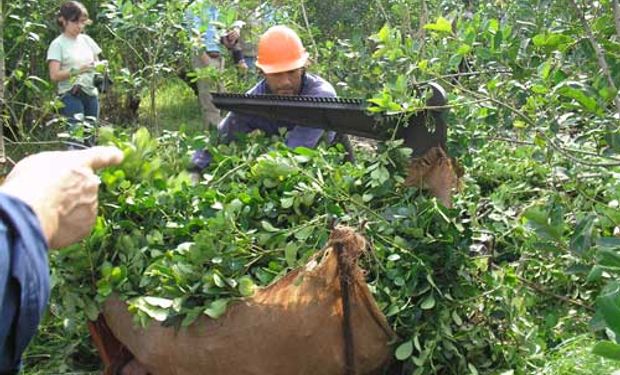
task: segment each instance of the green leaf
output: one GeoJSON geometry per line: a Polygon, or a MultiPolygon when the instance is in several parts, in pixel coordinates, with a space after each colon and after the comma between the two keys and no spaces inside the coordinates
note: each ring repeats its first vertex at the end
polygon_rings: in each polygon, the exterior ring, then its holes
{"type": "Polygon", "coordinates": [[[496,34],[499,29],[499,21],[496,19],[494,18],[489,20],[487,30],[492,34],[496,34]]]}
{"type": "Polygon", "coordinates": [[[217,319],[223,315],[225,313],[228,302],[228,299],[219,299],[214,301],[204,310],[204,314],[205,314],[213,319],[217,319]]]}
{"type": "Polygon", "coordinates": [[[432,294],[427,297],[424,300],[420,305],[421,309],[425,310],[429,310],[433,308],[435,305],[435,300],[432,294]]]}
{"type": "Polygon", "coordinates": [[[597,252],[598,264],[603,267],[613,269],[620,270],[620,254],[614,250],[602,249],[597,252]]]}
{"type": "Polygon", "coordinates": [[[592,233],[594,222],[597,216],[591,214],[580,220],[574,232],[570,242],[570,249],[577,254],[581,255],[591,247],[592,243],[592,233]]]}
{"type": "Polygon", "coordinates": [[[560,50],[567,45],[572,42],[573,42],[573,38],[562,34],[556,33],[546,33],[542,34],[538,34],[531,39],[535,46],[545,48],[549,50],[553,50],[557,49],[560,50]]]}
{"type": "Polygon", "coordinates": [[[165,309],[170,308],[173,304],[173,300],[164,298],[157,297],[145,296],[146,297],[142,297],[144,301],[150,305],[160,307],[165,309]]]}
{"type": "Polygon", "coordinates": [[[412,356],[413,350],[413,344],[411,340],[409,340],[399,345],[395,352],[395,356],[397,360],[403,361],[407,359],[412,356]]]}
{"type": "Polygon", "coordinates": [[[238,287],[239,291],[242,296],[247,297],[252,296],[255,292],[256,286],[253,281],[252,278],[246,275],[240,278],[238,287]]]}
{"type": "Polygon", "coordinates": [[[372,200],[374,197],[374,195],[372,194],[363,194],[362,199],[362,201],[366,203],[372,201],[372,200]]]}
{"type": "Polygon", "coordinates": [[[613,281],[606,288],[607,292],[597,298],[597,306],[607,325],[607,327],[613,331],[618,339],[620,339],[620,283],[613,281]]]}
{"type": "Polygon", "coordinates": [[[214,283],[217,287],[222,288],[225,286],[225,283],[222,277],[217,273],[213,273],[212,277],[214,283]]]}
{"type": "Polygon", "coordinates": [[[603,272],[603,268],[597,265],[595,265],[590,271],[587,276],[586,281],[589,282],[595,282],[599,281],[602,277],[603,272]]]}
{"type": "Polygon", "coordinates": [[[168,316],[168,310],[159,306],[150,304],[146,300],[147,297],[137,297],[129,301],[129,306],[142,312],[146,314],[151,318],[158,321],[165,321],[168,316]]]}
{"type": "Polygon", "coordinates": [[[552,67],[552,61],[548,60],[538,66],[537,71],[539,75],[543,80],[547,80],[549,78],[552,67]]]}
{"type": "Polygon", "coordinates": [[[526,226],[534,231],[539,236],[544,239],[551,240],[559,242],[562,241],[564,230],[564,223],[562,220],[561,215],[553,215],[553,213],[546,210],[540,206],[533,206],[527,209],[526,209],[522,216],[526,222],[526,226]]]}
{"type": "Polygon", "coordinates": [[[458,49],[456,53],[462,56],[467,55],[472,49],[472,47],[471,46],[466,44],[462,44],[458,49]]]}
{"type": "Polygon", "coordinates": [[[452,313],[452,318],[455,324],[459,326],[461,326],[463,324],[462,320],[456,311],[457,310],[453,310],[452,313]]]}
{"type": "Polygon", "coordinates": [[[285,198],[281,198],[280,201],[282,208],[287,209],[292,207],[294,203],[294,198],[292,197],[283,197],[285,198]]]}
{"type": "Polygon", "coordinates": [[[430,23],[425,25],[424,28],[425,30],[429,30],[441,32],[450,33],[452,32],[452,26],[450,22],[451,21],[449,21],[443,17],[439,17],[435,23],[430,23]]]}
{"type": "Polygon", "coordinates": [[[262,228],[268,232],[273,232],[271,233],[279,232],[279,229],[278,229],[271,225],[268,221],[264,220],[262,220],[261,223],[262,228]]]}
{"type": "Polygon", "coordinates": [[[188,326],[195,321],[198,316],[202,313],[202,309],[200,308],[193,308],[187,312],[187,314],[183,320],[181,324],[182,327],[186,327],[188,326]]]}
{"type": "Polygon", "coordinates": [[[381,166],[371,172],[371,179],[376,180],[378,185],[382,184],[388,180],[390,176],[388,171],[385,167],[381,166]]]}
{"type": "Polygon", "coordinates": [[[97,283],[97,292],[100,296],[104,297],[108,297],[112,292],[113,291],[112,286],[108,280],[104,279],[100,279],[97,283]]]}
{"type": "Polygon", "coordinates": [[[564,81],[555,87],[555,92],[561,96],[572,99],[576,100],[580,105],[589,111],[593,113],[599,113],[601,110],[596,100],[594,99],[590,88],[579,82],[573,81],[564,81]]]}
{"type": "Polygon", "coordinates": [[[600,237],[597,241],[596,246],[603,249],[614,250],[612,249],[620,250],[620,238],[618,237],[600,237]]]}
{"type": "Polygon", "coordinates": [[[620,361],[620,345],[609,341],[603,341],[595,344],[594,349],[593,347],[592,353],[612,360],[620,361]]]}
{"type": "Polygon", "coordinates": [[[285,259],[289,267],[293,267],[296,265],[297,259],[298,245],[293,242],[289,242],[286,246],[284,251],[285,255],[285,259]]]}
{"type": "Polygon", "coordinates": [[[312,226],[306,226],[302,228],[301,229],[294,232],[294,236],[297,240],[302,241],[304,241],[308,239],[314,231],[314,227],[312,226]]]}
{"type": "Polygon", "coordinates": [[[86,303],[84,307],[84,311],[86,316],[90,321],[96,321],[99,315],[99,310],[97,306],[93,301],[90,301],[86,303]]]}

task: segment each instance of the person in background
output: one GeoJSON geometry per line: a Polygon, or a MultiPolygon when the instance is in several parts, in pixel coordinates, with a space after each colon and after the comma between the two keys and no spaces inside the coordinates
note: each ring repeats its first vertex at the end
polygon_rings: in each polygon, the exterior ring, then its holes
{"type": "Polygon", "coordinates": [[[67,118],[71,126],[71,130],[75,130],[77,122],[89,119],[97,120],[99,113],[98,91],[94,84],[95,66],[99,59],[98,56],[102,51],[98,44],[90,37],[83,33],[85,26],[92,23],[84,5],[77,1],[68,1],[62,4],[57,15],[57,23],[63,32],[53,40],[47,51],[47,58],[51,80],[58,83],[58,93],[64,105],[60,113],[67,118]]]}
{"type": "Polygon", "coordinates": [[[237,66],[241,73],[245,74],[248,70],[248,66],[245,59],[243,42],[241,38],[242,30],[246,22],[240,21],[235,21],[232,26],[230,31],[225,35],[220,38],[221,42],[230,52],[233,59],[233,63],[237,66]]]}
{"type": "MultiPolygon", "coordinates": [[[[207,0],[199,0],[193,2],[188,8],[185,16],[191,31],[194,48],[194,53],[192,57],[192,64],[195,70],[201,69],[207,67],[212,67],[219,72],[223,71],[224,67],[224,58],[221,53],[221,47],[217,28],[215,24],[219,17],[219,12],[217,6],[213,3],[207,0]]],[[[212,104],[212,97],[210,93],[211,88],[207,79],[201,78],[197,82],[199,100],[205,129],[215,126],[221,119],[219,110],[212,104]]],[[[222,91],[222,87],[216,87],[217,91],[222,91]]]]}
{"type": "Polygon", "coordinates": [[[44,152],[27,157],[17,163],[0,188],[0,374],[17,373],[21,366],[21,356],[29,342],[35,334],[47,304],[50,291],[50,278],[47,254],[48,248],[61,248],[77,242],[89,234],[96,219],[99,178],[94,174],[94,170],[121,163],[124,154],[116,147],[95,147],[88,150],[44,152]]]}
{"type": "MultiPolygon", "coordinates": [[[[263,77],[261,81],[246,93],[253,95],[273,94],[278,95],[296,95],[320,97],[336,97],[336,91],[332,85],[320,77],[306,71],[309,55],[296,32],[286,26],[280,25],[269,28],[259,39],[256,65],[263,77]]],[[[308,127],[286,122],[269,120],[259,117],[230,112],[218,126],[218,133],[224,142],[233,141],[237,133],[246,133],[256,130],[261,130],[270,135],[278,134],[279,128],[286,128],[288,132],[285,141],[288,147],[293,148],[300,146],[314,148],[325,135],[329,144],[334,140],[335,132],[326,132],[322,129],[308,127]]],[[[198,150],[192,157],[190,171],[194,181],[198,180],[200,172],[210,164],[212,155],[206,150],[198,150]]]]}
{"type": "MultiPolygon", "coordinates": [[[[240,33],[240,43],[245,63],[248,67],[248,71],[254,73],[256,69],[257,51],[257,46],[259,37],[264,30],[273,25],[278,24],[278,9],[282,9],[283,5],[280,0],[274,0],[270,2],[262,2],[256,7],[250,10],[245,17],[246,21],[240,33]]],[[[282,17],[283,20],[288,17],[282,17]]]]}

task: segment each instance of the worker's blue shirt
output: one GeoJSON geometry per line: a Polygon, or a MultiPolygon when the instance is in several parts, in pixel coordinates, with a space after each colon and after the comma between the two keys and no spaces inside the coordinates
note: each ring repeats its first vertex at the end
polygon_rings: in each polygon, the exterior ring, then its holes
{"type": "Polygon", "coordinates": [[[37,327],[45,310],[49,298],[50,286],[50,280],[47,253],[48,248],[38,220],[31,208],[19,200],[4,194],[0,193],[0,374],[13,373],[19,369],[22,355],[27,345],[37,331],[37,327]]]}
{"type": "Polygon", "coordinates": [[[185,14],[186,20],[190,28],[198,30],[201,36],[202,43],[207,53],[208,52],[221,52],[217,26],[213,23],[219,21],[219,13],[218,8],[207,1],[204,1],[189,7],[185,14]]]}
{"type": "MultiPolygon", "coordinates": [[[[253,116],[230,112],[218,126],[218,130],[224,141],[228,142],[234,139],[235,133],[247,133],[259,129],[270,135],[278,134],[279,127],[288,129],[286,140],[287,147],[294,148],[300,146],[311,148],[315,147],[321,139],[325,132],[323,129],[301,126],[294,123],[283,121],[273,121],[257,116],[253,116]]],[[[299,95],[303,96],[322,97],[336,97],[336,92],[332,85],[317,75],[305,73],[302,79],[302,86],[299,95]]],[[[245,94],[261,95],[271,93],[264,79],[245,94]]],[[[330,131],[326,135],[326,139],[330,143],[334,140],[335,133],[330,131]]]]}

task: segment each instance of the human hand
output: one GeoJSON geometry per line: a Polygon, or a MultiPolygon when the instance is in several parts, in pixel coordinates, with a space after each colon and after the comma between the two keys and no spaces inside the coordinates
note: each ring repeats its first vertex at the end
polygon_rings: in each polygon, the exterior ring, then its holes
{"type": "Polygon", "coordinates": [[[245,74],[248,70],[249,68],[246,62],[242,58],[237,65],[241,72],[245,74]]]}
{"type": "Polygon", "coordinates": [[[79,68],[79,74],[87,72],[95,69],[95,63],[93,62],[90,63],[81,65],[79,68]]]}
{"type": "Polygon", "coordinates": [[[230,49],[231,48],[235,45],[238,40],[240,35],[239,30],[235,28],[226,34],[221,40],[225,47],[230,49]]]}
{"type": "Polygon", "coordinates": [[[88,235],[96,219],[98,187],[101,180],[94,174],[94,170],[121,163],[124,154],[115,147],[98,146],[87,150],[43,152],[25,158],[17,163],[0,188],[1,192],[14,196],[29,205],[38,217],[44,234],[51,248],[61,248],[77,242],[88,235]]]}

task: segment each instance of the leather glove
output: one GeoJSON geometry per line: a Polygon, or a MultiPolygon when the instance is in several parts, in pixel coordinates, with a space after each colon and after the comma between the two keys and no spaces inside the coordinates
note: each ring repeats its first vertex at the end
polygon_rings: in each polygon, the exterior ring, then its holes
{"type": "Polygon", "coordinates": [[[17,163],[0,188],[1,192],[11,195],[23,201],[31,207],[39,219],[43,232],[51,248],[61,248],[77,242],[89,234],[96,220],[99,178],[94,174],[94,170],[121,163],[124,154],[118,148],[101,146],[85,150],[43,152],[29,156],[17,163]]]}

